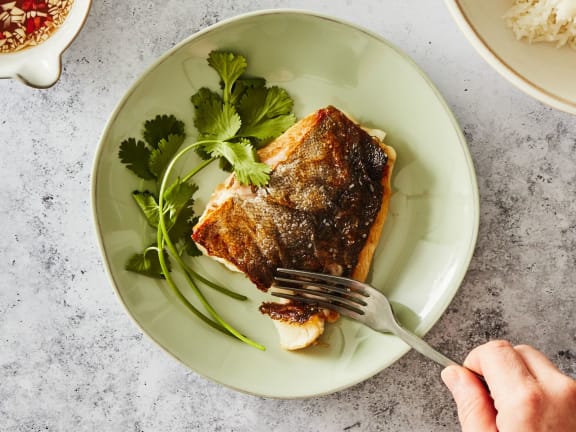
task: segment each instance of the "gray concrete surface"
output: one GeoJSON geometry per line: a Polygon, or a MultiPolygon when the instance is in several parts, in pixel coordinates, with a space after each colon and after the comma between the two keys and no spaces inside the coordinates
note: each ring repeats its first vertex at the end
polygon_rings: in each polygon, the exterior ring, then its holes
{"type": "Polygon", "coordinates": [[[529,343],[542,350],[566,373],[576,376],[576,288],[576,118],[547,107],[520,92],[493,71],[465,41],[441,1],[262,0],[124,1],[95,1],[85,28],[63,57],[64,69],[60,82],[49,90],[34,90],[12,81],[0,81],[0,296],[0,431],[9,431],[407,431],[459,431],[454,404],[439,378],[440,369],[412,351],[391,367],[367,381],[339,393],[306,400],[272,400],[237,393],[194,374],[165,353],[135,327],[118,302],[104,272],[94,234],[90,204],[91,165],[103,125],[126,89],[159,55],[189,35],[224,18],[252,10],[281,7],[306,8],[349,20],[379,33],[411,56],[433,80],[452,108],[466,136],[476,168],[481,200],[480,233],[470,269],[452,305],[425,339],[458,360],[476,345],[493,338],[506,338],[516,343],[529,343]]]}

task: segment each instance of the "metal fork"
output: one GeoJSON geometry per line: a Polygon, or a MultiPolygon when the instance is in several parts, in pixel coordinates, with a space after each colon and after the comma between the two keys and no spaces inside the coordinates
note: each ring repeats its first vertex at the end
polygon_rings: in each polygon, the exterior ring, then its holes
{"type": "MultiPolygon", "coordinates": [[[[271,294],[274,296],[310,304],[315,304],[323,308],[329,309],[360,322],[379,332],[394,334],[420,353],[444,367],[459,364],[437,351],[420,338],[400,325],[395,318],[392,308],[386,296],[372,286],[352,279],[305,271],[282,268],[278,268],[271,294]]],[[[483,381],[483,377],[475,372],[471,371],[483,381]]]]}

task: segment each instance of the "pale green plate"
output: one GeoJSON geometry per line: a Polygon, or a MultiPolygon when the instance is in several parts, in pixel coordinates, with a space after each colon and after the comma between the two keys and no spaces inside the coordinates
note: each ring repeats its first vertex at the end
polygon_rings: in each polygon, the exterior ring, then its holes
{"type": "MultiPolygon", "coordinates": [[[[398,161],[393,180],[394,196],[370,279],[396,303],[402,322],[422,335],[439,319],[459,287],[472,255],[478,228],[478,195],[473,165],[464,139],[451,112],[434,86],[411,60],[379,36],[337,20],[307,12],[279,10],[249,14],[222,22],[190,37],[163,56],[128,91],[109,120],[96,155],[93,174],[93,211],[105,265],[121,302],[141,329],[164,349],[199,374],[237,390],[270,397],[295,398],[331,393],[362,381],[383,370],[407,352],[408,346],[393,336],[379,334],[345,318],[330,326],[317,346],[298,352],[281,351],[272,322],[258,312],[258,305],[267,296],[259,292],[243,277],[204,257],[193,261],[194,268],[251,297],[247,302],[231,300],[218,293],[206,292],[217,310],[236,327],[268,348],[263,352],[221,334],[202,323],[177,301],[165,284],[123,270],[128,257],[154,240],[129,193],[142,185],[120,162],[117,155],[120,142],[128,137],[139,137],[143,121],[161,113],[171,113],[186,121],[189,135],[193,135],[193,108],[188,98],[202,86],[218,87],[216,74],[206,63],[207,54],[214,49],[234,50],[247,56],[250,73],[286,88],[295,100],[295,112],[299,118],[330,103],[356,117],[362,124],[383,129],[388,133],[387,143],[397,149],[398,161]]],[[[198,179],[201,191],[197,209],[201,210],[213,188],[225,176],[215,166],[198,179]]],[[[190,169],[197,161],[187,160],[190,169]]]]}

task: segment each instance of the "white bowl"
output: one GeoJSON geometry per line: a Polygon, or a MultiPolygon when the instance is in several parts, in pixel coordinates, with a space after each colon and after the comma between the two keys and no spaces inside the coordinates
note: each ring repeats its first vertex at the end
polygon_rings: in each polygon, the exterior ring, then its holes
{"type": "Polygon", "coordinates": [[[503,16],[513,4],[513,0],[444,0],[447,6],[457,24],[471,44],[486,61],[498,72],[519,89],[534,98],[552,107],[576,115],[576,51],[568,47],[557,48],[553,43],[529,43],[523,40],[517,40],[513,32],[507,25],[503,16]]]}
{"type": "Polygon", "coordinates": [[[13,53],[0,53],[0,78],[11,78],[16,79],[31,87],[40,88],[49,88],[57,82],[61,73],[61,55],[72,42],[84,24],[90,8],[91,0],[75,0],[68,15],[60,27],[45,41],[35,46],[13,53]]]}

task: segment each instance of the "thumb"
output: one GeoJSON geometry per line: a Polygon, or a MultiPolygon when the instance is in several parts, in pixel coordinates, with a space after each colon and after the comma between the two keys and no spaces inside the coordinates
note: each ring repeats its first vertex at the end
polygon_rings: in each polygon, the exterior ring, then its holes
{"type": "Polygon", "coordinates": [[[457,405],[459,419],[463,432],[484,432],[497,431],[496,422],[496,411],[493,405],[492,399],[479,379],[466,369],[460,366],[449,366],[442,371],[441,376],[443,381],[450,391],[457,405]]]}

